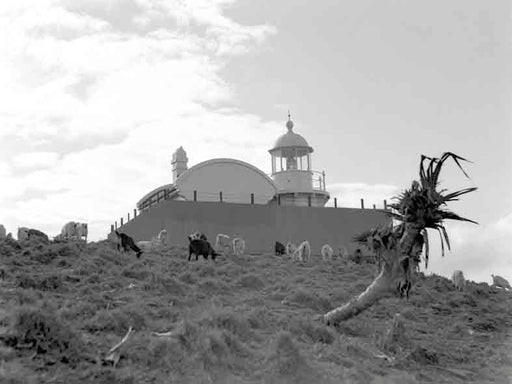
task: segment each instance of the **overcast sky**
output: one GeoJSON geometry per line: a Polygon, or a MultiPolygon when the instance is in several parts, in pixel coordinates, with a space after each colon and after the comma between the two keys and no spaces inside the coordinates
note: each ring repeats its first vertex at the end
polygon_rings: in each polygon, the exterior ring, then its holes
{"type": "Polygon", "coordinates": [[[471,180],[466,179],[454,164],[448,163],[442,175],[442,187],[452,190],[475,186],[480,188],[450,208],[480,223],[447,223],[453,249],[442,259],[436,232],[431,233],[432,260],[428,271],[446,275],[460,268],[470,280],[490,282],[491,272],[512,280],[512,11],[511,1],[327,0],[219,0],[215,1],[123,0],[5,0],[0,2],[0,223],[16,235],[18,225],[37,228],[53,236],[70,220],[88,222],[91,241],[105,238],[111,223],[130,212],[145,193],[172,180],[170,162],[173,151],[181,145],[187,151],[189,166],[214,157],[229,157],[246,161],[270,173],[270,156],[267,151],[284,131],[289,108],[297,131],[314,147],[313,169],[327,172],[327,188],[342,206],[357,207],[361,198],[380,207],[416,179],[420,155],[438,156],[449,150],[473,161],[465,166],[471,180]]]}

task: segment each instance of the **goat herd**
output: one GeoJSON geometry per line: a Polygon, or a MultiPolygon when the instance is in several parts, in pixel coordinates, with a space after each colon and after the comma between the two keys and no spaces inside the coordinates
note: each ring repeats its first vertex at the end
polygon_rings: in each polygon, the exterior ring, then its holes
{"type": "MultiPolygon", "coordinates": [[[[218,234],[215,243],[215,248],[211,246],[205,234],[196,232],[188,236],[189,244],[189,262],[194,254],[197,259],[200,255],[207,259],[210,255],[213,261],[220,253],[227,254],[231,253],[235,256],[243,255],[246,249],[246,245],[244,239],[237,237],[231,240],[229,236],[224,234],[218,234]]],[[[108,238],[117,245],[117,249],[126,252],[133,250],[138,258],[145,251],[149,251],[155,247],[162,245],[166,245],[167,231],[163,229],[149,241],[138,241],[137,243],[128,235],[115,230],[108,238]]],[[[308,261],[311,257],[311,247],[309,241],[303,241],[297,246],[289,242],[285,245],[276,240],[274,251],[276,255],[289,255],[293,261],[308,261]]],[[[80,223],[71,221],[65,224],[59,234],[53,238],[53,242],[59,242],[73,240],[87,242],[88,228],[87,223],[80,223]]],[[[48,243],[49,239],[46,234],[38,230],[24,227],[18,227],[18,241],[29,241],[33,239],[39,239],[48,243]]],[[[462,271],[457,270],[453,272],[451,280],[457,290],[461,291],[465,289],[466,281],[462,271]]],[[[339,257],[359,263],[363,260],[362,251],[358,248],[353,256],[349,256],[348,252],[344,246],[339,251],[339,257]]],[[[492,286],[512,290],[512,288],[507,280],[501,276],[491,275],[493,282],[492,286]]],[[[329,244],[325,244],[320,248],[323,261],[332,260],[334,255],[333,249],[329,244]]],[[[12,239],[12,233],[6,234],[6,228],[0,223],[0,240],[12,239]]],[[[368,263],[375,263],[374,257],[366,257],[368,263]]]]}
{"type": "MultiPolygon", "coordinates": [[[[194,254],[197,261],[199,256],[203,256],[206,260],[210,255],[213,261],[218,256],[221,251],[224,254],[232,254],[235,256],[240,256],[244,254],[246,249],[246,244],[243,238],[237,237],[232,240],[228,235],[222,234],[217,235],[214,248],[210,243],[204,233],[196,232],[188,235],[189,245],[189,262],[194,254]]],[[[149,241],[140,241],[136,242],[128,235],[115,230],[109,238],[117,245],[117,249],[126,252],[131,250],[135,252],[136,256],[139,258],[143,252],[160,245],[166,245],[167,231],[163,229],[149,241]]],[[[297,246],[289,242],[285,245],[277,241],[275,244],[275,255],[289,255],[293,261],[306,261],[311,259],[311,247],[308,241],[303,241],[297,246]]],[[[321,249],[321,253],[323,261],[332,260],[334,252],[330,245],[324,244],[321,249]]],[[[344,257],[348,257],[348,253],[344,247],[340,251],[340,256],[344,257]]]]}
{"type": "MultiPolygon", "coordinates": [[[[88,231],[88,227],[87,223],[80,223],[71,221],[65,224],[61,231],[61,233],[54,237],[52,241],[58,242],[70,240],[83,240],[87,241],[88,231]]],[[[17,236],[18,241],[29,241],[33,239],[39,239],[47,242],[50,240],[46,234],[39,230],[25,227],[18,227],[17,236]]],[[[12,239],[13,237],[11,232],[7,234],[4,225],[0,224],[0,240],[7,238],[12,239]]]]}

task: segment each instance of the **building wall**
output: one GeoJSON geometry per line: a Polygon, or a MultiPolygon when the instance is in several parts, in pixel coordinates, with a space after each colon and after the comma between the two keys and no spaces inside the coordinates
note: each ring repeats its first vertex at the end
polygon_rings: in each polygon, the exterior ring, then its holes
{"type": "Polygon", "coordinates": [[[270,205],[259,205],[165,200],[152,207],[124,225],[118,230],[128,234],[137,241],[150,239],[163,229],[167,230],[169,244],[188,246],[187,235],[197,231],[205,233],[213,246],[217,233],[223,233],[231,237],[242,237],[246,241],[247,253],[273,252],[275,241],[279,241],[285,244],[290,241],[296,244],[304,240],[309,240],[313,254],[320,254],[321,246],[326,243],[330,244],[336,252],[343,245],[352,253],[356,246],[351,240],[355,234],[381,224],[387,224],[391,221],[384,213],[370,209],[311,207],[293,207],[270,205]]]}
{"type": "Polygon", "coordinates": [[[254,193],[255,204],[266,204],[276,194],[276,188],[272,180],[261,171],[249,164],[244,162],[232,159],[213,159],[194,166],[184,173],[177,179],[176,184],[180,194],[188,200],[193,200],[193,194],[195,189],[197,192],[197,201],[219,201],[219,192],[223,191],[223,201],[237,203],[250,203],[251,193],[254,193]]]}
{"type": "Polygon", "coordinates": [[[311,171],[291,170],[276,173],[272,175],[274,182],[279,190],[291,190],[299,192],[310,192],[313,190],[312,173],[311,171]]]}

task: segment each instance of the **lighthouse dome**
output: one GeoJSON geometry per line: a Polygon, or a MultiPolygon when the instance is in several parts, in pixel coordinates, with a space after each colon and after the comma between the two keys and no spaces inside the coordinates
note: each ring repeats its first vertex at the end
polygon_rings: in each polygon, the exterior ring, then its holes
{"type": "Polygon", "coordinates": [[[313,152],[313,148],[309,146],[309,145],[305,138],[299,134],[298,134],[293,131],[294,123],[289,119],[286,124],[288,131],[284,134],[278,137],[272,149],[269,150],[270,153],[283,152],[287,152],[291,149],[298,149],[298,155],[304,155],[313,152]]]}

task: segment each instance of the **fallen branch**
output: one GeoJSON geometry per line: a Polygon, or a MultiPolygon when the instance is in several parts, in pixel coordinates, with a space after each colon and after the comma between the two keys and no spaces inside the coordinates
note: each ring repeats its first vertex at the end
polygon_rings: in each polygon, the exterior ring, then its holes
{"type": "Polygon", "coordinates": [[[103,360],[107,362],[111,362],[115,368],[118,363],[120,359],[120,354],[117,350],[127,341],[129,337],[133,332],[132,326],[130,326],[128,331],[121,341],[114,346],[110,349],[107,355],[103,360]]]}
{"type": "Polygon", "coordinates": [[[169,331],[167,332],[160,333],[158,332],[154,332],[150,333],[154,336],[163,337],[171,337],[176,336],[178,335],[177,331],[169,331]]]}
{"type": "Polygon", "coordinates": [[[128,339],[133,330],[132,327],[133,326],[130,326],[128,331],[121,341],[109,350],[109,354],[114,352],[121,347],[121,345],[125,343],[128,339]]]}

